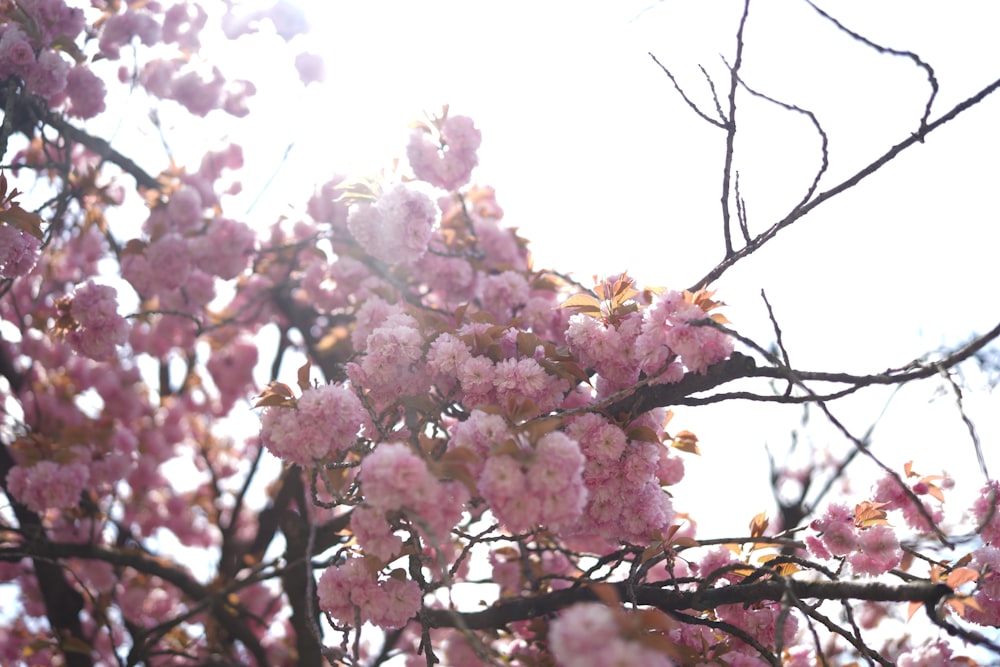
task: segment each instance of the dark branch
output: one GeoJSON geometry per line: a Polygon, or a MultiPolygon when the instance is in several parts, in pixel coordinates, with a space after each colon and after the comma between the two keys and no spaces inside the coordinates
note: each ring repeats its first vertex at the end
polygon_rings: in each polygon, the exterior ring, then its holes
{"type": "Polygon", "coordinates": [[[737,262],[750,255],[775,236],[778,232],[792,224],[828,200],[853,187],[876,172],[914,144],[923,142],[927,135],[941,127],[980,102],[1000,88],[1000,80],[996,80],[972,96],[958,104],[945,114],[889,149],[886,153],[839,184],[821,193],[809,202],[799,207],[753,239],[751,243],[727,257],[691,287],[689,291],[696,291],[715,281],[737,262]]]}
{"type": "MultiPolygon", "coordinates": [[[[746,585],[732,585],[692,592],[665,589],[655,584],[640,585],[629,588],[626,582],[615,583],[622,599],[633,595],[637,605],[657,608],[669,612],[688,610],[703,611],[727,604],[750,604],[767,601],[780,601],[790,591],[799,599],[889,601],[901,602],[918,601],[932,607],[953,592],[947,585],[921,581],[892,585],[875,582],[801,581],[790,579],[770,579],[746,585]]],[[[511,623],[549,615],[578,602],[597,601],[598,597],[587,587],[564,589],[538,596],[504,600],[483,611],[461,613],[442,609],[423,609],[419,619],[431,627],[456,627],[459,620],[472,630],[499,628],[511,623]]]]}

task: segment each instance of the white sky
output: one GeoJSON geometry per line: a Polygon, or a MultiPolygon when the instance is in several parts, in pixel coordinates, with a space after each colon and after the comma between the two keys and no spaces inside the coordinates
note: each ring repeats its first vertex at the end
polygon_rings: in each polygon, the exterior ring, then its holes
{"type": "MultiPolygon", "coordinates": [[[[370,172],[405,154],[406,123],[447,102],[454,113],[472,116],[484,135],[476,181],[495,186],[508,223],[531,240],[537,266],[570,271],[581,281],[626,269],[642,282],[683,289],[704,275],[723,256],[719,196],[725,135],[694,116],[647,53],[654,52],[705,110],[712,107],[698,64],[705,67],[725,95],[723,55],[731,61],[740,2],[734,0],[587,2],[299,2],[312,16],[313,33],[297,44],[324,54],[328,82],[302,91],[275,38],[273,48],[224,52],[235,59],[226,72],[254,79],[260,91],[247,130],[232,122],[224,128],[245,146],[249,164],[243,207],[258,196],[290,142],[296,145],[249,216],[263,225],[301,206],[313,186],[335,172],[370,172]]],[[[735,328],[767,344],[773,337],[759,293],[764,288],[778,316],[792,360],[800,369],[876,372],[993,327],[1000,315],[996,300],[997,213],[992,200],[1000,142],[995,126],[998,94],[856,188],[781,233],[767,248],[740,263],[714,285],[735,328]]],[[[829,133],[831,165],[820,189],[834,185],[916,129],[928,91],[925,74],[905,59],[879,55],[838,32],[801,1],[756,1],[747,24],[743,77],[758,90],[814,111],[829,133]]],[[[752,515],[768,506],[765,442],[780,452],[801,412],[794,408],[731,404],[712,408],[680,408],[673,425],[698,432],[705,457],[689,464],[689,476],[677,489],[678,506],[708,518],[702,534],[743,533],[752,515]],[[733,497],[745,501],[746,515],[724,510],[733,497]]],[[[889,47],[914,50],[933,66],[942,85],[932,118],[1000,76],[999,5],[989,2],[885,1],[876,4],[856,0],[831,3],[844,24],[889,47]]],[[[818,138],[803,118],[742,95],[736,156],[753,232],[765,229],[798,201],[818,165],[818,138]]],[[[935,385],[927,383],[905,390],[876,432],[875,449],[896,469],[912,457],[925,474],[946,469],[980,486],[972,448],[949,398],[927,404],[935,385]]],[[[833,410],[860,436],[883,408],[886,393],[870,391],[833,410]]],[[[993,469],[1000,465],[990,446],[998,438],[994,398],[969,396],[967,408],[979,426],[993,469]]],[[[840,440],[819,429],[817,439],[844,447],[840,440]]]]}

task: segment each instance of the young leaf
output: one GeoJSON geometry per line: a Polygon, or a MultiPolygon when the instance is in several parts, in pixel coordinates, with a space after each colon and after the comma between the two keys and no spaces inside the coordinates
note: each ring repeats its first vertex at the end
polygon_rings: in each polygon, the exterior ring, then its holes
{"type": "Polygon", "coordinates": [[[305,364],[298,369],[297,378],[299,388],[304,392],[313,387],[310,383],[310,375],[311,363],[308,359],[305,364]]]}
{"type": "Polygon", "coordinates": [[[647,426],[640,425],[631,428],[627,431],[626,435],[629,440],[650,442],[657,444],[661,442],[659,437],[653,429],[647,426]]]}
{"type": "Polygon", "coordinates": [[[273,380],[258,397],[258,400],[254,403],[254,407],[297,407],[297,402],[291,388],[284,384],[273,380]]]}
{"type": "Polygon", "coordinates": [[[582,293],[571,296],[558,307],[573,309],[580,313],[594,317],[601,315],[601,301],[589,294],[582,293]]]}
{"type": "Polygon", "coordinates": [[[700,450],[697,445],[698,439],[696,435],[689,431],[685,430],[678,433],[674,438],[671,446],[685,452],[700,455],[700,450]]]}
{"type": "Polygon", "coordinates": [[[869,501],[863,501],[856,506],[855,519],[855,525],[859,528],[867,528],[876,525],[889,525],[887,518],[887,513],[881,509],[887,503],[877,503],[869,501]]]}

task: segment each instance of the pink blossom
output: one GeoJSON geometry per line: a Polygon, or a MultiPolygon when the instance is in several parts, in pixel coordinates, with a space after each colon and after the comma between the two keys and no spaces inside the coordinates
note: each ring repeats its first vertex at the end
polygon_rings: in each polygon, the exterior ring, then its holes
{"type": "Polygon", "coordinates": [[[363,426],[368,420],[367,414],[355,393],[348,387],[331,384],[309,389],[303,392],[296,408],[272,407],[265,409],[262,418],[261,438],[268,449],[278,457],[303,466],[312,466],[317,459],[338,458],[346,450],[354,445],[363,426]]]}
{"type": "Polygon", "coordinates": [[[8,474],[6,482],[9,491],[22,503],[34,512],[40,513],[50,508],[74,508],[80,501],[80,494],[88,485],[90,473],[89,468],[84,463],[77,461],[67,464],[60,464],[46,459],[29,466],[15,465],[8,474]]]}
{"type": "Polygon", "coordinates": [[[206,11],[198,4],[190,2],[183,2],[174,5],[165,11],[163,19],[162,38],[165,43],[175,43],[186,50],[195,51],[200,47],[199,33],[205,26],[208,16],[206,11]]]}
{"type": "Polygon", "coordinates": [[[67,335],[67,339],[79,353],[96,360],[107,360],[113,357],[117,346],[123,345],[128,341],[129,328],[125,319],[117,313],[117,291],[113,287],[95,284],[91,279],[85,284],[77,287],[70,308],[70,313],[79,326],[67,335]]]}
{"type": "Polygon", "coordinates": [[[241,274],[247,266],[253,253],[256,242],[256,237],[253,231],[247,224],[226,218],[216,218],[209,223],[206,233],[189,240],[189,248],[193,263],[205,273],[227,280],[235,278],[241,274]]]}
{"type": "Polygon", "coordinates": [[[710,365],[728,358],[733,349],[733,339],[712,327],[688,325],[690,321],[707,319],[708,315],[699,307],[685,301],[683,294],[675,291],[656,294],[651,305],[644,312],[642,330],[636,341],[636,349],[641,361],[642,370],[648,375],[657,376],[673,354],[679,356],[687,368],[693,372],[704,373],[710,365]]]}
{"type": "Polygon", "coordinates": [[[227,113],[233,116],[242,118],[249,114],[248,99],[256,94],[256,87],[250,80],[235,80],[227,83],[224,88],[223,97],[221,108],[227,113]]]}
{"type": "Polygon", "coordinates": [[[312,83],[322,83],[325,79],[325,64],[321,55],[305,52],[297,54],[295,61],[295,66],[301,82],[305,85],[312,83]]]}
{"type": "Polygon", "coordinates": [[[489,358],[476,356],[465,361],[459,369],[458,378],[463,390],[469,395],[485,399],[493,389],[495,376],[493,363],[489,358]]]}
{"type": "Polygon", "coordinates": [[[395,556],[399,554],[403,544],[401,538],[393,533],[385,517],[385,513],[370,506],[360,506],[353,509],[351,516],[351,528],[359,546],[363,549],[365,553],[386,562],[390,562],[395,556]]]}
{"type": "Polygon", "coordinates": [[[226,81],[217,67],[212,67],[211,76],[207,77],[194,70],[189,70],[177,76],[170,82],[169,93],[164,97],[177,101],[193,114],[197,116],[204,117],[211,111],[219,107],[222,100],[226,81]]]}
{"type": "Polygon", "coordinates": [[[147,9],[130,7],[125,13],[111,15],[104,23],[99,40],[99,47],[103,55],[112,59],[118,59],[121,47],[129,43],[136,36],[144,45],[150,46],[160,41],[161,31],[160,25],[147,9]]]}
{"type": "Polygon", "coordinates": [[[352,211],[348,219],[348,229],[361,246],[372,256],[389,264],[409,263],[418,260],[426,251],[431,234],[438,217],[437,207],[426,195],[401,184],[382,194],[374,204],[365,204],[352,211]]]}
{"type": "Polygon", "coordinates": [[[320,608],[345,625],[354,625],[359,615],[361,622],[369,621],[383,628],[401,627],[420,610],[422,595],[417,582],[391,577],[383,581],[376,581],[369,572],[363,558],[349,558],[341,565],[327,568],[320,577],[317,587],[320,608]]]}
{"type": "Polygon", "coordinates": [[[971,511],[977,522],[980,535],[986,543],[1000,546],[1000,482],[994,480],[981,488],[978,496],[974,502],[971,511]]]}
{"type": "Polygon", "coordinates": [[[34,267],[37,260],[41,242],[34,236],[9,225],[0,225],[0,276],[7,278],[13,278],[26,275],[34,267]]]}
{"type": "Polygon", "coordinates": [[[876,525],[861,531],[857,541],[859,550],[847,557],[855,573],[869,575],[877,575],[882,574],[899,565],[902,558],[902,551],[895,535],[889,527],[882,525],[876,525]]]}
{"type": "Polygon", "coordinates": [[[553,655],[560,666],[587,667],[604,667],[608,665],[641,665],[653,667],[671,667],[674,663],[666,654],[649,648],[638,642],[624,639],[615,616],[609,607],[599,603],[578,603],[562,611],[551,624],[548,640],[553,655]]]}
{"type": "Polygon", "coordinates": [[[399,305],[390,304],[378,296],[373,296],[362,303],[355,313],[355,328],[351,335],[352,344],[355,350],[363,351],[367,344],[368,337],[391,316],[402,314],[403,310],[399,305]]]}
{"type": "Polygon", "coordinates": [[[669,486],[677,484],[683,479],[685,470],[683,459],[672,451],[665,448],[660,451],[660,453],[657,470],[657,476],[661,484],[665,486],[669,486]]]}
{"type": "Polygon", "coordinates": [[[25,33],[16,25],[8,24],[0,39],[0,73],[5,77],[11,75],[23,76],[35,61],[35,55],[34,50],[25,33]]]}
{"type": "Polygon", "coordinates": [[[201,195],[197,189],[186,184],[171,194],[166,206],[167,217],[174,231],[183,234],[194,230],[203,224],[204,208],[201,195]]]}
{"type": "Polygon", "coordinates": [[[188,241],[176,233],[170,233],[155,241],[147,247],[145,254],[148,263],[152,272],[153,286],[155,290],[169,290],[178,288],[186,283],[192,269],[188,241]]]}
{"type": "MultiPolygon", "coordinates": [[[[582,487],[582,472],[585,461],[578,443],[559,430],[544,435],[536,445],[534,456],[527,474],[528,486],[535,492],[546,492],[555,494],[566,491],[573,487],[582,487]]],[[[576,513],[583,509],[581,504],[576,513]]]]}
{"type": "Polygon", "coordinates": [[[238,338],[224,344],[219,348],[213,351],[206,365],[214,383],[219,390],[225,412],[239,400],[246,397],[246,393],[254,384],[253,371],[258,359],[258,348],[250,339],[238,338]]]}
{"type": "Polygon", "coordinates": [[[92,118],[105,110],[105,102],[106,88],[104,82],[87,67],[82,65],[77,65],[70,70],[67,76],[66,94],[69,102],[66,112],[69,115],[84,119],[92,118]]]}
{"type": "Polygon", "coordinates": [[[953,657],[952,649],[945,641],[938,639],[936,640],[929,640],[924,644],[909,650],[899,655],[896,661],[897,667],[965,667],[971,663],[967,657],[953,657]]]}
{"type": "Polygon", "coordinates": [[[396,510],[418,503],[430,493],[430,487],[438,482],[431,475],[424,460],[415,454],[407,445],[400,443],[381,443],[362,461],[360,475],[367,502],[372,506],[382,511],[396,510]]]}
{"type": "Polygon", "coordinates": [[[299,6],[289,0],[277,0],[270,8],[262,12],[262,16],[269,18],[274,26],[276,33],[287,42],[297,35],[309,33],[309,22],[307,16],[299,6]]]}
{"type": "MultiPolygon", "coordinates": [[[[480,410],[473,410],[465,421],[454,424],[450,429],[449,449],[464,447],[473,451],[484,463],[492,448],[499,445],[512,437],[507,423],[501,415],[487,413],[480,410]]],[[[478,477],[482,470],[482,463],[477,465],[470,464],[472,474],[478,477]]]]}
{"type": "Polygon", "coordinates": [[[824,530],[822,537],[824,544],[831,554],[835,556],[843,556],[855,551],[858,547],[858,539],[855,528],[852,523],[837,521],[839,522],[831,522],[829,526],[824,530]]]}
{"type": "Polygon", "coordinates": [[[806,544],[810,552],[817,558],[825,560],[829,560],[834,556],[829,552],[821,539],[813,535],[808,535],[805,539],[806,544]]]}
{"type": "Polygon", "coordinates": [[[384,628],[400,628],[419,611],[422,600],[422,593],[418,583],[412,580],[390,577],[379,583],[378,590],[379,594],[374,596],[368,611],[369,620],[375,625],[384,628]]]}
{"type": "Polygon", "coordinates": [[[70,67],[69,63],[56,51],[44,50],[39,55],[36,63],[29,66],[23,78],[27,87],[33,92],[45,98],[52,99],[65,90],[70,67]]]}
{"type": "Polygon", "coordinates": [[[433,341],[427,354],[428,369],[437,375],[444,378],[456,379],[460,368],[471,357],[471,353],[467,345],[457,337],[449,333],[442,333],[433,341]]]}
{"type": "Polygon", "coordinates": [[[530,290],[526,278],[520,273],[513,271],[505,271],[499,274],[488,276],[480,281],[483,309],[492,314],[498,321],[509,318],[513,312],[522,307],[528,300],[530,296],[530,290]]]}
{"type": "Polygon", "coordinates": [[[329,567],[322,574],[317,584],[317,592],[320,608],[342,623],[352,625],[355,621],[355,606],[362,602],[375,586],[362,558],[348,558],[342,565],[329,567]]]}
{"type": "Polygon", "coordinates": [[[470,118],[463,116],[451,116],[440,123],[440,142],[433,142],[428,133],[419,129],[414,130],[407,148],[407,155],[415,175],[420,179],[447,190],[454,190],[468,183],[473,169],[478,163],[476,152],[481,144],[481,135],[470,118]]]}

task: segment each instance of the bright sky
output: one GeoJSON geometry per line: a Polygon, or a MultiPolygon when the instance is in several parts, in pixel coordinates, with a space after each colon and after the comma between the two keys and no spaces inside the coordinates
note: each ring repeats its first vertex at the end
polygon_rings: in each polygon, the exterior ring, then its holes
{"type": "MultiPolygon", "coordinates": [[[[647,52],[669,67],[703,109],[713,108],[700,63],[725,95],[726,57],[731,63],[739,6],[734,0],[586,2],[300,2],[313,20],[309,46],[326,56],[327,83],[302,91],[290,69],[266,49],[233,55],[261,90],[283,91],[257,100],[252,135],[231,130],[258,169],[245,182],[248,206],[280,163],[276,177],[251,212],[264,225],[304,201],[313,184],[339,171],[371,172],[404,155],[406,123],[447,102],[454,113],[472,116],[484,135],[476,181],[495,186],[508,222],[531,240],[537,266],[570,271],[581,281],[626,269],[644,283],[680,288],[693,284],[723,256],[719,196],[725,134],[694,116],[647,52]]],[[[773,338],[759,290],[768,291],[794,364],[806,370],[877,372],[995,326],[997,221],[992,196],[1000,140],[993,123],[1000,105],[999,94],[913,149],[867,182],[781,233],[764,251],[740,263],[714,285],[735,328],[766,344],[773,338]]],[[[753,3],[746,31],[743,77],[754,89],[814,111],[830,135],[830,167],[820,189],[833,186],[916,129],[929,89],[925,73],[906,59],[879,55],[837,31],[802,1],[772,0],[753,3]]],[[[743,533],[752,514],[768,506],[765,443],[781,452],[801,414],[796,408],[728,404],[711,408],[680,409],[673,425],[697,431],[703,442],[704,459],[693,462],[677,494],[680,507],[710,518],[706,533],[743,533]],[[746,516],[711,511],[735,496],[746,500],[746,516]],[[718,489],[706,500],[693,490],[718,489]]],[[[846,1],[832,3],[845,25],[891,47],[915,51],[934,66],[941,88],[932,119],[1000,75],[999,4],[982,1],[943,5],[928,0],[846,1]]],[[[738,112],[737,166],[753,232],[768,227],[801,198],[819,163],[819,140],[804,118],[743,95],[738,112]]],[[[903,391],[876,432],[875,449],[897,470],[912,457],[925,474],[946,469],[979,485],[972,446],[949,396],[929,404],[935,385],[927,383],[903,391]]],[[[883,409],[886,392],[867,392],[833,409],[860,436],[883,409]]],[[[979,426],[993,469],[1000,467],[988,444],[1000,437],[989,396],[969,396],[966,407],[979,426]]],[[[843,441],[819,429],[814,437],[841,450],[843,441]]]]}

